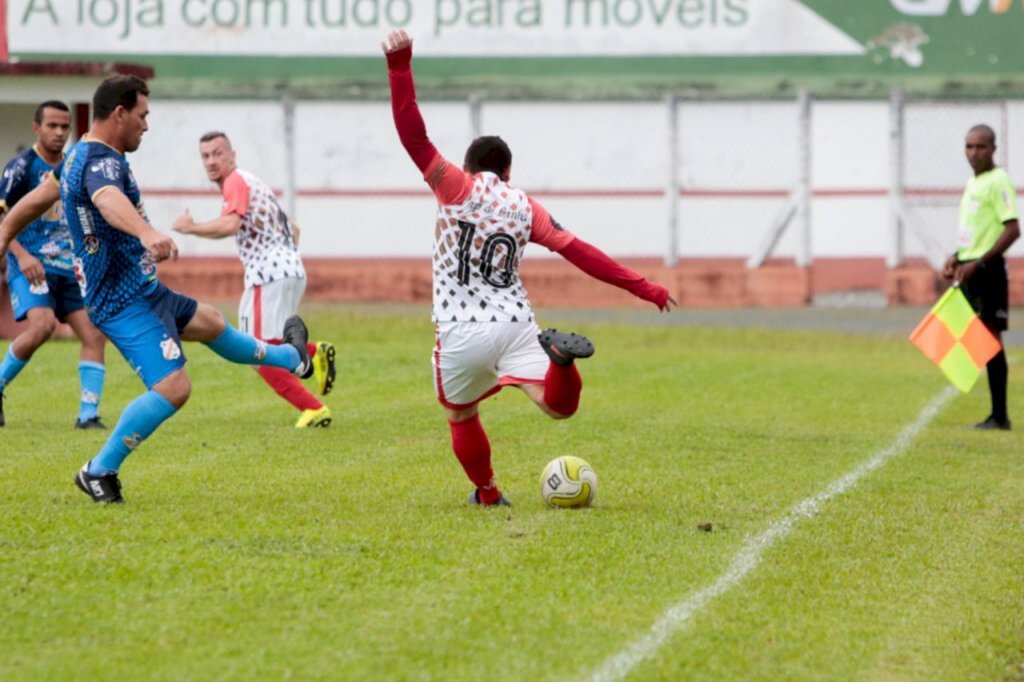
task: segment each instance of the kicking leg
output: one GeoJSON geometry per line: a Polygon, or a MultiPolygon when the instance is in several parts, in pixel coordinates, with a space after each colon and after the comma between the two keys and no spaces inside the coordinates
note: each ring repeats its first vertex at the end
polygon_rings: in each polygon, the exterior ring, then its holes
{"type": "Polygon", "coordinates": [[[284,344],[275,346],[243,333],[229,325],[217,309],[207,304],[199,303],[195,313],[182,332],[182,339],[202,342],[220,356],[237,364],[266,365],[285,369],[302,378],[307,378],[313,374],[313,368],[308,351],[308,331],[299,316],[291,316],[286,322],[284,330],[284,344]]]}

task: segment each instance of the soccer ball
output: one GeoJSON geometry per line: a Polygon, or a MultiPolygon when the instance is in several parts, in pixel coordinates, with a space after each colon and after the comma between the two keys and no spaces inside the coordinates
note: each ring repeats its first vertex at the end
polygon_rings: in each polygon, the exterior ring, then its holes
{"type": "Polygon", "coordinates": [[[541,490],[544,500],[550,507],[567,508],[585,507],[590,505],[595,497],[597,486],[597,475],[591,466],[583,459],[573,456],[561,456],[546,464],[541,476],[541,490]]]}

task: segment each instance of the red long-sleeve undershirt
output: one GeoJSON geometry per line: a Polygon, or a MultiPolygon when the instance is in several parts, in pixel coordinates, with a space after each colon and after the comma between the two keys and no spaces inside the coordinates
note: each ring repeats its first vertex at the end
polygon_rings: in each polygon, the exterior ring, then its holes
{"type": "MultiPolygon", "coordinates": [[[[415,87],[411,67],[412,51],[410,47],[398,51],[387,53],[393,117],[401,143],[423,174],[439,153],[427,135],[425,123],[416,102],[415,87]]],[[[623,289],[664,309],[670,293],[665,287],[652,283],[633,271],[623,266],[599,249],[577,237],[556,252],[589,276],[623,289]]]]}
{"type": "Polygon", "coordinates": [[[416,101],[416,94],[411,67],[412,49],[408,47],[399,51],[387,53],[393,117],[401,143],[422,173],[439,153],[427,136],[426,127],[416,101]]]}

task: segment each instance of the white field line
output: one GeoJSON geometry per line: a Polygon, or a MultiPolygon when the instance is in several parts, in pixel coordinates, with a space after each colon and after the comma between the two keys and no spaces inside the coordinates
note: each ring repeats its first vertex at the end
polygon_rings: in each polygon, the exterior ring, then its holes
{"type": "Polygon", "coordinates": [[[888,447],[874,455],[847,474],[833,482],[819,493],[798,503],[782,518],[772,523],[763,533],[746,541],[727,571],[709,586],[688,596],[668,609],[646,634],[606,661],[590,678],[595,682],[609,682],[623,679],[641,662],[653,656],[670,638],[684,627],[692,616],[714,599],[737,585],[758,566],[764,553],[777,542],[785,538],[799,521],[817,515],[825,503],[856,485],[861,478],[884,465],[888,460],[902,453],[920,432],[958,392],[951,385],[938,394],[922,411],[914,421],[905,427],[888,447]]]}

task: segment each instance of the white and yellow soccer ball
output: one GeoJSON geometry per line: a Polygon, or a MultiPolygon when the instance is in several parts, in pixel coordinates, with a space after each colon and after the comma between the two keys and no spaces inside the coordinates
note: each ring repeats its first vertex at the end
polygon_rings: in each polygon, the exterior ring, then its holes
{"type": "Polygon", "coordinates": [[[561,456],[546,464],[541,476],[541,490],[544,500],[549,507],[566,508],[586,507],[591,504],[596,494],[598,480],[595,470],[583,459],[573,456],[561,456]]]}

